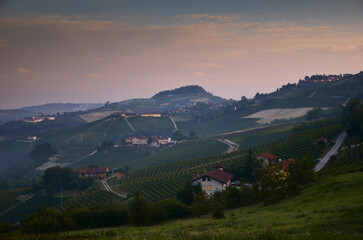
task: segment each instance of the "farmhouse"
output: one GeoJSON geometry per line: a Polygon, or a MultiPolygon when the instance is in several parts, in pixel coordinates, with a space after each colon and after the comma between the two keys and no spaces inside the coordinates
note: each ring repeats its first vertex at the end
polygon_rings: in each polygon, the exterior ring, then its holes
{"type": "Polygon", "coordinates": [[[28,136],[27,139],[27,141],[32,142],[37,140],[37,137],[35,136],[28,136]]]}
{"type": "Polygon", "coordinates": [[[268,165],[277,163],[277,157],[275,155],[268,153],[264,153],[262,154],[258,156],[257,155],[257,160],[262,160],[263,162],[262,166],[266,166],[268,165]]]}
{"type": "Polygon", "coordinates": [[[45,120],[45,117],[27,117],[29,118],[24,118],[24,122],[31,123],[36,123],[41,122],[45,120]]]}
{"type": "Polygon", "coordinates": [[[77,180],[81,178],[84,178],[91,177],[97,180],[104,179],[106,178],[108,173],[109,173],[109,169],[106,167],[98,167],[96,168],[86,168],[73,170],[75,179],[77,180]]]}
{"type": "Polygon", "coordinates": [[[227,187],[231,185],[231,181],[234,176],[231,174],[223,171],[223,167],[221,164],[217,164],[213,166],[213,170],[211,171],[198,176],[192,180],[193,184],[201,183],[202,189],[204,191],[209,195],[213,195],[212,194],[217,191],[222,191],[226,189],[227,187]]]}

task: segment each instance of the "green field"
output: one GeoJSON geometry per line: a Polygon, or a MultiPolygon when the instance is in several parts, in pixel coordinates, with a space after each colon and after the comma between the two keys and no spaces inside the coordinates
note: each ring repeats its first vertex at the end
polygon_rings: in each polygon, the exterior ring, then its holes
{"type": "MultiPolygon", "coordinates": [[[[163,164],[176,162],[201,157],[220,154],[224,152],[228,147],[224,144],[218,141],[210,139],[203,139],[201,140],[197,140],[182,142],[170,147],[162,149],[151,147],[121,147],[108,150],[102,153],[98,153],[74,164],[68,166],[72,168],[77,168],[86,166],[91,164],[95,164],[99,166],[107,166],[110,168],[119,168],[129,164],[131,171],[137,170],[137,169],[150,167],[163,164]]],[[[92,152],[91,147],[90,151],[86,153],[92,152]]]]}
{"type": "Polygon", "coordinates": [[[286,126],[259,131],[248,134],[230,138],[230,140],[240,145],[238,149],[247,149],[247,148],[255,146],[260,145],[273,141],[286,137],[291,133],[291,131],[295,125],[289,125],[287,126],[286,126]]]}
{"type": "Polygon", "coordinates": [[[134,163],[134,162],[151,154],[149,149],[134,147],[118,147],[120,148],[115,148],[108,150],[104,152],[97,153],[83,160],[73,164],[67,166],[73,168],[78,168],[85,167],[91,164],[94,164],[100,166],[106,166],[110,168],[110,169],[123,167],[125,165],[129,165],[132,170],[142,167],[134,163]]]}
{"type": "Polygon", "coordinates": [[[142,135],[154,135],[171,136],[172,133],[174,129],[174,126],[170,118],[166,117],[157,118],[151,117],[130,117],[132,118],[128,118],[128,120],[133,127],[134,127],[135,131],[141,133],[139,134],[145,133],[142,135]]]}
{"type": "Polygon", "coordinates": [[[72,239],[185,239],[273,239],[347,239],[362,239],[363,235],[363,172],[324,178],[318,182],[312,184],[295,197],[267,207],[260,204],[233,210],[226,211],[224,219],[216,220],[207,215],[200,218],[173,221],[150,227],[124,227],[79,231],[75,231],[61,236],[65,238],[72,236],[72,239]]]}

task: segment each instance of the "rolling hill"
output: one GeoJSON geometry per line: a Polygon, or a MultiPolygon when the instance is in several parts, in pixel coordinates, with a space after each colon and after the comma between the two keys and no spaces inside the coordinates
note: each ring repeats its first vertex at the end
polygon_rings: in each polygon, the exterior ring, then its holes
{"type": "Polygon", "coordinates": [[[11,121],[16,121],[21,120],[26,117],[29,117],[41,115],[53,115],[59,113],[71,112],[84,111],[93,109],[101,107],[104,104],[98,103],[47,103],[47,104],[36,106],[25,107],[17,109],[10,109],[6,110],[2,109],[0,111],[0,124],[11,121]]]}

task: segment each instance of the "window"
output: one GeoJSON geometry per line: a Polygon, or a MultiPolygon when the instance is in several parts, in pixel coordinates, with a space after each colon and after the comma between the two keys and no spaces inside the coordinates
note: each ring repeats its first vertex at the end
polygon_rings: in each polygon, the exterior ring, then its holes
{"type": "Polygon", "coordinates": [[[207,188],[208,191],[212,191],[212,186],[210,185],[208,185],[207,188]]]}
{"type": "Polygon", "coordinates": [[[209,177],[208,176],[207,181],[211,181],[211,178],[209,177]]]}
{"type": "Polygon", "coordinates": [[[202,181],[206,181],[206,177],[204,176],[202,179],[202,181]]]}
{"type": "Polygon", "coordinates": [[[206,191],[206,186],[204,185],[202,185],[202,191],[206,191]]]}

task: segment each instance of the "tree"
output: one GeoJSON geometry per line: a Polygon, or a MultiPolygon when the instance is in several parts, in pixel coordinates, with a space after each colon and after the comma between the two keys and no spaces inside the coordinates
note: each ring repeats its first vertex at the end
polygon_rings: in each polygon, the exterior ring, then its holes
{"type": "Polygon", "coordinates": [[[192,204],[194,200],[193,201],[194,196],[202,191],[201,186],[200,184],[195,185],[191,183],[193,182],[187,181],[189,182],[186,182],[182,190],[181,190],[177,192],[177,200],[178,200],[184,204],[188,205],[192,204]]]}
{"type": "Polygon", "coordinates": [[[71,188],[74,181],[73,173],[72,169],[68,168],[62,168],[58,166],[47,169],[44,173],[43,178],[44,185],[45,184],[48,191],[48,193],[52,193],[54,191],[59,191],[61,187],[62,188],[67,189],[71,188]]]}
{"type": "Polygon", "coordinates": [[[286,197],[288,193],[288,173],[284,172],[281,165],[270,165],[260,170],[257,182],[255,183],[254,188],[259,199],[263,201],[265,205],[275,203],[282,199],[286,197]]]}
{"type": "Polygon", "coordinates": [[[142,226],[149,225],[151,222],[152,214],[152,210],[149,203],[148,202],[140,193],[136,192],[135,192],[132,200],[129,207],[129,214],[131,222],[136,226],[142,226]]]}
{"type": "Polygon", "coordinates": [[[185,137],[182,133],[181,131],[177,130],[173,132],[172,137],[173,140],[180,141],[184,139],[185,139],[185,137]]]}
{"type": "Polygon", "coordinates": [[[187,210],[186,206],[179,201],[177,200],[170,199],[166,199],[156,203],[152,206],[157,207],[158,207],[165,211],[168,219],[178,219],[183,218],[187,216],[187,210]]]}
{"type": "Polygon", "coordinates": [[[344,129],[346,130],[348,135],[352,137],[360,137],[360,139],[363,135],[363,105],[361,99],[355,98],[349,101],[344,109],[343,108],[341,119],[341,123],[344,129]]]}
{"type": "Polygon", "coordinates": [[[302,159],[298,160],[294,163],[290,165],[288,169],[289,175],[289,187],[291,192],[295,194],[298,189],[298,186],[304,185],[308,183],[316,180],[316,174],[314,170],[314,164],[313,160],[306,157],[302,159]]]}
{"type": "Polygon", "coordinates": [[[210,206],[212,210],[212,217],[217,219],[224,218],[225,203],[224,200],[222,192],[218,191],[216,191],[212,197],[210,201],[210,206]]]}
{"type": "Polygon", "coordinates": [[[323,110],[319,107],[320,108],[315,108],[311,110],[308,111],[306,115],[306,120],[309,120],[318,119],[322,117],[323,117],[323,110]]]}
{"type": "Polygon", "coordinates": [[[29,155],[29,156],[32,160],[30,164],[33,166],[29,166],[32,168],[36,168],[34,167],[39,166],[45,162],[52,156],[58,152],[54,149],[52,147],[49,143],[44,143],[42,144],[36,144],[34,148],[31,151],[29,155]]]}
{"type": "Polygon", "coordinates": [[[252,155],[252,150],[250,147],[248,150],[248,156],[246,164],[245,173],[245,175],[244,173],[246,179],[250,181],[253,180],[253,163],[254,159],[252,155]]]}
{"type": "Polygon", "coordinates": [[[211,209],[209,199],[207,195],[204,191],[202,191],[198,193],[193,197],[193,203],[190,207],[190,210],[192,214],[199,217],[201,216],[209,213],[211,209]]]}
{"type": "Polygon", "coordinates": [[[56,232],[60,231],[61,227],[60,223],[61,221],[61,214],[58,210],[42,207],[37,211],[37,212],[30,215],[25,216],[20,222],[20,231],[24,233],[47,233],[56,232]]]}

